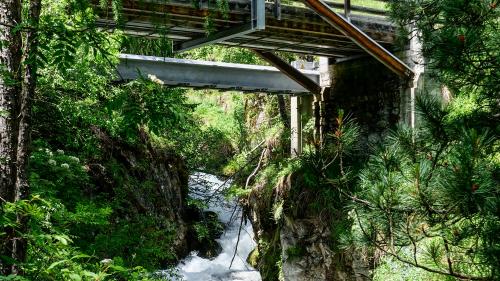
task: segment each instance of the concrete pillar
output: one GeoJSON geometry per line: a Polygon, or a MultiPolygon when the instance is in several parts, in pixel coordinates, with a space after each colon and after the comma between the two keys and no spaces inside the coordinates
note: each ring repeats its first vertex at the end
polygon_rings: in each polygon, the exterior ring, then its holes
{"type": "Polygon", "coordinates": [[[313,115],[313,104],[314,100],[312,95],[306,95],[302,96],[292,96],[290,106],[291,104],[291,115],[290,113],[291,121],[291,154],[293,158],[301,154],[303,151],[304,142],[303,137],[303,129],[304,125],[308,122],[313,115]]]}
{"type": "Polygon", "coordinates": [[[415,73],[414,79],[407,84],[403,86],[403,95],[401,99],[401,120],[414,129],[418,124],[418,120],[415,108],[415,100],[418,95],[428,95],[440,98],[444,103],[449,102],[452,97],[452,93],[443,85],[428,75],[425,70],[426,61],[422,53],[422,44],[417,33],[420,32],[414,28],[411,31],[411,38],[409,42],[408,50],[403,53],[401,57],[412,68],[415,73]]]}
{"type": "Polygon", "coordinates": [[[325,107],[325,102],[330,91],[332,85],[333,77],[333,58],[321,57],[319,59],[320,83],[321,88],[322,86],[322,93],[318,95],[314,95],[314,99],[312,105],[313,115],[315,124],[314,125],[314,140],[317,145],[322,146],[324,142],[324,138],[326,122],[325,107]]]}
{"type": "Polygon", "coordinates": [[[332,74],[332,67],[331,65],[333,64],[332,59],[325,57],[320,57],[319,60],[320,81],[320,86],[323,87],[330,87],[331,85],[333,72],[332,74]]]}
{"type": "Polygon", "coordinates": [[[410,34],[411,38],[409,42],[408,49],[401,56],[403,61],[412,68],[415,73],[413,80],[407,82],[407,84],[403,86],[401,101],[401,120],[414,129],[416,125],[415,99],[422,87],[423,82],[424,66],[425,62],[422,53],[422,45],[418,36],[418,31],[413,27],[410,34]]]}
{"type": "MultiPolygon", "coordinates": [[[[303,141],[303,126],[308,122],[311,117],[315,115],[314,110],[315,99],[313,95],[304,95],[302,96],[291,96],[291,100],[290,104],[291,110],[290,114],[291,122],[291,153],[292,157],[296,157],[303,152],[304,139],[303,141]]],[[[298,69],[312,70],[318,68],[318,64],[316,62],[298,61],[294,61],[291,65],[298,69]]]]}

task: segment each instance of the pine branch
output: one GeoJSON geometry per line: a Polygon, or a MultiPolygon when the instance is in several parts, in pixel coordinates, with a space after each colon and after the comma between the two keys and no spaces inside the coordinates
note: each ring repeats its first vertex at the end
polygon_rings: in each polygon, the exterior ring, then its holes
{"type": "MultiPolygon", "coordinates": [[[[233,174],[230,176],[220,185],[214,191],[205,201],[206,203],[210,202],[210,201],[220,190],[222,188],[232,179],[237,175],[240,173],[257,158],[259,154],[256,154],[256,155],[246,162],[245,165],[244,165],[233,174]]],[[[257,149],[264,144],[266,140],[264,139],[256,146],[250,151],[250,154],[254,152],[257,149]]]]}
{"type": "Polygon", "coordinates": [[[469,276],[461,273],[455,272],[447,272],[438,270],[422,265],[417,262],[413,262],[403,258],[395,252],[387,250],[375,241],[372,240],[370,235],[368,235],[361,222],[359,214],[356,208],[353,209],[356,215],[356,219],[360,227],[361,231],[366,238],[368,238],[368,241],[374,241],[371,244],[383,252],[395,258],[399,261],[406,264],[425,270],[429,272],[457,278],[463,280],[471,280],[486,281],[491,279],[491,277],[473,276],[469,276]]]}

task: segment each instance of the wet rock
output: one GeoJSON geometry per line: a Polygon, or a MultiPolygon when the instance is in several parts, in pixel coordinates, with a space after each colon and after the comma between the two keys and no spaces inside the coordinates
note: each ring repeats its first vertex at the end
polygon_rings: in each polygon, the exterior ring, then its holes
{"type": "Polygon", "coordinates": [[[324,280],[340,281],[349,280],[357,281],[368,280],[369,273],[366,263],[362,262],[354,249],[349,249],[345,251],[336,251],[331,248],[330,242],[331,232],[327,225],[319,218],[295,220],[285,219],[285,223],[281,230],[280,241],[282,249],[282,274],[285,280],[303,281],[324,280]],[[299,255],[290,255],[292,249],[299,248],[303,249],[299,255]]]}
{"type": "Polygon", "coordinates": [[[218,216],[215,212],[209,211],[203,211],[199,209],[195,209],[191,208],[189,211],[189,218],[190,226],[187,238],[187,240],[191,250],[197,251],[199,256],[203,258],[212,259],[221,253],[222,248],[216,240],[218,238],[222,235],[224,228],[223,224],[219,220],[218,216]]]}

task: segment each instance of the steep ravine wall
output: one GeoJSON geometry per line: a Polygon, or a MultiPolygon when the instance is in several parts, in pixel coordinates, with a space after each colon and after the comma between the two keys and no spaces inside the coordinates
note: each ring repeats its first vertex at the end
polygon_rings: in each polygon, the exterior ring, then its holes
{"type": "Polygon", "coordinates": [[[168,264],[173,264],[193,250],[199,250],[201,256],[215,256],[219,250],[212,237],[206,237],[199,241],[194,225],[202,221],[209,224],[212,220],[218,222],[217,217],[210,212],[205,212],[194,206],[187,205],[189,173],[184,160],[176,153],[168,149],[156,146],[144,130],[139,130],[140,143],[130,144],[120,139],[114,138],[100,128],[93,127],[92,131],[100,143],[100,149],[102,153],[102,159],[98,159],[88,165],[88,172],[96,186],[99,193],[104,195],[111,200],[118,200],[120,205],[114,215],[116,220],[126,221],[135,218],[146,217],[154,222],[148,230],[163,233],[157,239],[168,241],[168,248],[160,248],[173,254],[161,262],[164,266],[168,264]]]}
{"type": "MultiPolygon", "coordinates": [[[[304,187],[303,180],[300,174],[291,174],[280,181],[271,191],[263,185],[254,186],[248,201],[250,206],[254,232],[258,243],[258,258],[253,262],[260,270],[264,280],[314,281],[319,280],[370,280],[370,269],[373,265],[373,258],[362,249],[340,248],[333,242],[339,237],[334,237],[336,232],[331,228],[336,222],[341,223],[345,218],[346,214],[319,214],[308,207],[319,195],[316,191],[304,187]],[[279,222],[274,219],[273,214],[281,203],[283,210],[279,222]],[[296,207],[291,209],[287,204],[296,207]]],[[[355,119],[361,130],[361,151],[367,152],[370,145],[383,139],[389,130],[401,120],[402,95],[405,82],[385,68],[381,63],[369,58],[363,58],[329,66],[331,80],[331,90],[323,97],[324,103],[325,133],[334,132],[339,109],[355,119]]]]}

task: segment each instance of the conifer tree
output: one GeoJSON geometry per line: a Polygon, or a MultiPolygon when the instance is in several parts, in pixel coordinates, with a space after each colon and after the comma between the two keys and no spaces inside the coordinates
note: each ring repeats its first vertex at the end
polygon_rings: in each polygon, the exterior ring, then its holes
{"type": "Polygon", "coordinates": [[[361,190],[359,195],[361,199],[355,208],[359,224],[359,231],[362,237],[378,251],[391,256],[404,263],[432,272],[468,280],[488,280],[499,277],[500,269],[500,238],[498,234],[500,230],[500,191],[498,183],[498,152],[495,144],[498,140],[492,132],[486,128],[480,130],[463,124],[460,120],[455,119],[452,106],[443,107],[440,101],[426,97],[418,100],[422,126],[418,129],[414,130],[401,126],[370,160],[360,177],[361,190]]]}
{"type": "Polygon", "coordinates": [[[395,131],[370,159],[360,177],[360,190],[354,208],[358,223],[358,232],[363,241],[384,255],[390,256],[408,265],[461,280],[498,280],[500,275],[500,189],[499,181],[500,161],[498,130],[500,63],[499,9],[497,0],[395,0],[390,2],[392,16],[404,32],[408,32],[408,27],[415,28],[423,44],[423,54],[426,60],[426,71],[452,92],[453,98],[449,104],[445,104],[437,97],[427,96],[424,92],[417,100],[419,119],[417,128],[412,129],[402,126],[395,131]]]}
{"type": "MultiPolygon", "coordinates": [[[[389,2],[392,19],[399,25],[402,35],[408,35],[415,28],[423,44],[423,54],[427,61],[426,71],[431,71],[434,77],[447,86],[455,93],[477,91],[482,98],[498,106],[498,94],[500,90],[500,49],[500,9],[498,0],[394,0],[389,2]]],[[[408,36],[401,36],[402,39],[408,36]]]]}

